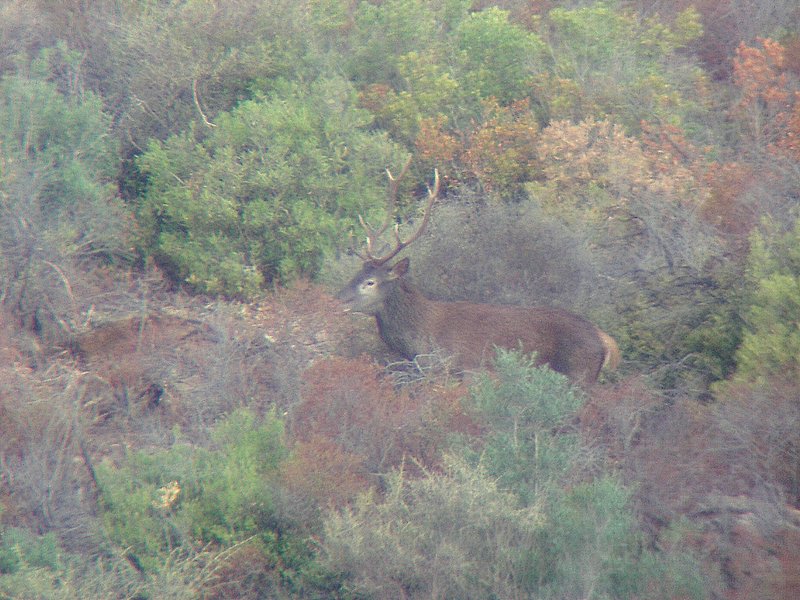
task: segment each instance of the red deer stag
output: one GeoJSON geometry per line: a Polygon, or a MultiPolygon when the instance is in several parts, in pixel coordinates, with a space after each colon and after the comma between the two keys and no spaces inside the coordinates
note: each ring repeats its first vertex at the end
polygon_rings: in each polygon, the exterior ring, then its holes
{"type": "Polygon", "coordinates": [[[408,169],[408,162],[397,179],[387,170],[389,180],[387,216],[380,228],[374,228],[360,218],[367,235],[365,251],[357,254],[364,262],[362,269],[337,295],[348,311],[365,313],[375,317],[381,338],[392,349],[408,359],[440,349],[452,355],[457,366],[462,369],[475,369],[486,365],[493,359],[495,348],[520,349],[527,353],[535,352],[537,364],[546,364],[578,384],[587,387],[595,383],[603,366],[615,368],[621,358],[614,339],[585,318],[562,309],[543,307],[531,308],[463,302],[446,302],[431,300],[405,278],[409,268],[409,259],[405,258],[391,265],[386,264],[422,234],[429,220],[432,206],[439,192],[439,177],[436,171],[433,188],[429,188],[427,202],[420,225],[406,241],[401,241],[398,228],[394,229],[395,247],[383,256],[375,256],[375,246],[380,236],[386,232],[392,220],[399,181],[408,169]]]}

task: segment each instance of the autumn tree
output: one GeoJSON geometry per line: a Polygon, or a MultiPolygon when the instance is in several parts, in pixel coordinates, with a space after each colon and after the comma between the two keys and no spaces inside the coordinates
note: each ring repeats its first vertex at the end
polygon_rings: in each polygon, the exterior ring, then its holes
{"type": "Polygon", "coordinates": [[[758,153],[774,152],[779,149],[791,153],[796,151],[796,140],[797,132],[792,130],[794,106],[797,102],[797,92],[793,90],[792,81],[784,68],[785,58],[785,51],[782,45],[770,39],[761,39],[758,46],[751,47],[741,43],[736,50],[736,55],[733,61],[733,80],[737,88],[739,96],[732,109],[732,113],[743,125],[743,135],[748,141],[748,149],[758,153]]]}

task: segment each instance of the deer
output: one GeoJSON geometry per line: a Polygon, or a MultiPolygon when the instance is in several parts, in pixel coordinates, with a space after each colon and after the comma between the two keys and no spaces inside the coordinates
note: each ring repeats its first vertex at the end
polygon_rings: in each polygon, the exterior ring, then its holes
{"type": "Polygon", "coordinates": [[[397,178],[387,169],[388,183],[387,216],[380,226],[374,228],[359,215],[359,222],[366,232],[364,252],[353,249],[362,262],[362,269],[336,294],[346,311],[374,315],[380,337],[391,350],[412,361],[416,356],[439,351],[447,353],[461,372],[490,367],[497,348],[517,350],[534,355],[536,365],[546,365],[565,376],[580,387],[587,388],[595,384],[603,367],[617,368],[621,355],[615,340],[586,318],[563,309],[550,307],[525,307],[458,301],[437,301],[429,298],[407,277],[411,260],[407,257],[390,264],[397,255],[421,236],[429,222],[433,205],[439,195],[440,185],[438,170],[434,170],[433,188],[428,187],[427,199],[419,226],[406,240],[401,240],[398,224],[394,228],[394,245],[380,256],[375,249],[380,237],[386,233],[393,219],[399,182],[408,170],[410,158],[397,178]]]}

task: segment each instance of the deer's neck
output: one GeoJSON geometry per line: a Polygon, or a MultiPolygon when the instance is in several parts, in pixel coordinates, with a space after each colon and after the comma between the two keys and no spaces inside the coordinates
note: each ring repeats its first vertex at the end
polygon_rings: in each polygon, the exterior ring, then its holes
{"type": "Polygon", "coordinates": [[[422,292],[410,283],[401,279],[396,281],[393,288],[384,300],[382,308],[376,315],[376,319],[380,335],[386,344],[392,349],[410,359],[419,354],[430,352],[432,348],[430,342],[429,324],[433,302],[424,296],[422,292]]]}

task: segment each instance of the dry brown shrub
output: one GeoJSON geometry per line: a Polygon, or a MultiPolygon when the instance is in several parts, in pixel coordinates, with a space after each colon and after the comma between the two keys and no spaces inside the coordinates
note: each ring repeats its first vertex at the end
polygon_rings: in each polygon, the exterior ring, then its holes
{"type": "Polygon", "coordinates": [[[312,502],[314,506],[321,508],[340,508],[367,488],[367,478],[362,457],[344,450],[331,439],[321,436],[314,436],[307,440],[296,443],[292,450],[292,455],[282,467],[282,480],[289,494],[312,502]]]}
{"type": "Polygon", "coordinates": [[[201,597],[210,600],[239,600],[272,597],[279,597],[279,585],[274,574],[276,565],[266,557],[263,551],[255,544],[245,542],[214,558],[213,568],[209,569],[210,575],[203,581],[201,597]]]}
{"type": "Polygon", "coordinates": [[[139,314],[109,320],[79,333],[73,338],[73,350],[93,384],[94,396],[85,407],[99,421],[110,419],[117,414],[124,417],[135,416],[160,405],[167,382],[170,362],[165,357],[191,337],[202,335],[203,331],[201,324],[182,318],[149,314],[139,314]]]}
{"type": "Polygon", "coordinates": [[[759,210],[755,207],[749,206],[746,200],[746,192],[754,184],[756,176],[751,166],[738,162],[722,163],[715,163],[709,168],[705,176],[705,181],[711,191],[700,209],[703,218],[723,233],[728,241],[732,243],[734,248],[743,251],[747,250],[747,236],[757,223],[759,210]]]}
{"type": "Polygon", "coordinates": [[[352,319],[344,313],[341,304],[322,287],[305,280],[299,280],[286,287],[277,290],[261,301],[242,306],[243,316],[252,324],[259,327],[275,347],[278,352],[294,354],[302,370],[310,365],[314,360],[327,356],[349,346],[348,341],[353,328],[352,319]]]}
{"type": "Polygon", "coordinates": [[[757,385],[749,384],[729,384],[720,391],[721,401],[713,414],[714,439],[718,440],[714,450],[722,457],[738,480],[756,489],[778,488],[789,503],[800,508],[800,388],[796,382],[773,378],[757,385]]]}
{"type": "Polygon", "coordinates": [[[696,510],[708,492],[707,479],[722,476],[722,465],[718,464],[711,449],[710,435],[712,426],[710,408],[689,400],[680,399],[669,402],[648,385],[645,377],[631,377],[613,385],[595,387],[589,400],[579,413],[582,434],[588,446],[603,449],[612,468],[618,469],[626,481],[636,486],[636,499],[640,510],[647,520],[656,525],[669,523],[678,515],[696,510]]]}
{"type": "Polygon", "coordinates": [[[302,390],[302,399],[292,418],[291,431],[300,440],[308,440],[315,436],[322,436],[337,442],[345,452],[362,454],[367,470],[372,473],[381,473],[400,463],[406,453],[421,455],[424,441],[419,437],[420,407],[405,391],[396,392],[390,383],[382,377],[382,368],[367,361],[332,358],[317,363],[305,372],[302,390]]]}
{"type": "Polygon", "coordinates": [[[685,517],[690,521],[693,534],[687,539],[704,560],[703,568],[716,596],[734,599],[755,598],[794,598],[799,585],[796,541],[800,538],[800,513],[786,506],[785,502],[798,503],[797,490],[800,460],[800,410],[796,383],[773,381],[765,386],[730,385],[718,393],[719,403],[703,405],[688,399],[669,400],[656,394],[642,378],[630,378],[612,386],[598,387],[580,415],[582,433],[591,445],[604,448],[625,481],[633,486],[635,506],[656,545],[663,528],[685,517]]]}
{"type": "Polygon", "coordinates": [[[777,506],[787,502],[800,505],[800,409],[796,383],[773,381],[767,386],[730,385],[725,390],[725,399],[715,404],[704,405],[688,399],[666,400],[650,390],[642,379],[634,378],[613,386],[596,389],[580,416],[584,434],[593,446],[599,445],[607,450],[615,466],[620,469],[625,480],[636,485],[636,499],[642,513],[652,523],[668,523],[678,515],[699,515],[725,498],[750,498],[777,506]]]}
{"type": "Polygon", "coordinates": [[[381,474],[407,460],[428,466],[437,464],[440,450],[448,431],[468,427],[469,420],[461,409],[459,391],[443,389],[437,385],[424,382],[414,386],[395,387],[382,368],[366,359],[348,359],[335,357],[315,363],[304,375],[301,401],[290,418],[291,433],[303,443],[321,437],[334,441],[344,452],[362,457],[366,473],[381,474]]]}
{"type": "Polygon", "coordinates": [[[583,438],[587,446],[592,448],[601,447],[613,466],[620,464],[634,447],[640,443],[648,425],[663,403],[663,399],[659,397],[649,388],[643,376],[633,376],[614,384],[597,386],[592,391],[590,398],[577,414],[583,438]]]}
{"type": "Polygon", "coordinates": [[[54,363],[46,369],[35,370],[21,361],[0,364],[0,498],[4,526],[22,527],[41,533],[55,531],[66,549],[81,552],[93,552],[98,542],[96,524],[93,519],[96,488],[92,460],[87,451],[88,444],[80,407],[87,394],[82,372],[69,363],[54,363]]]}

